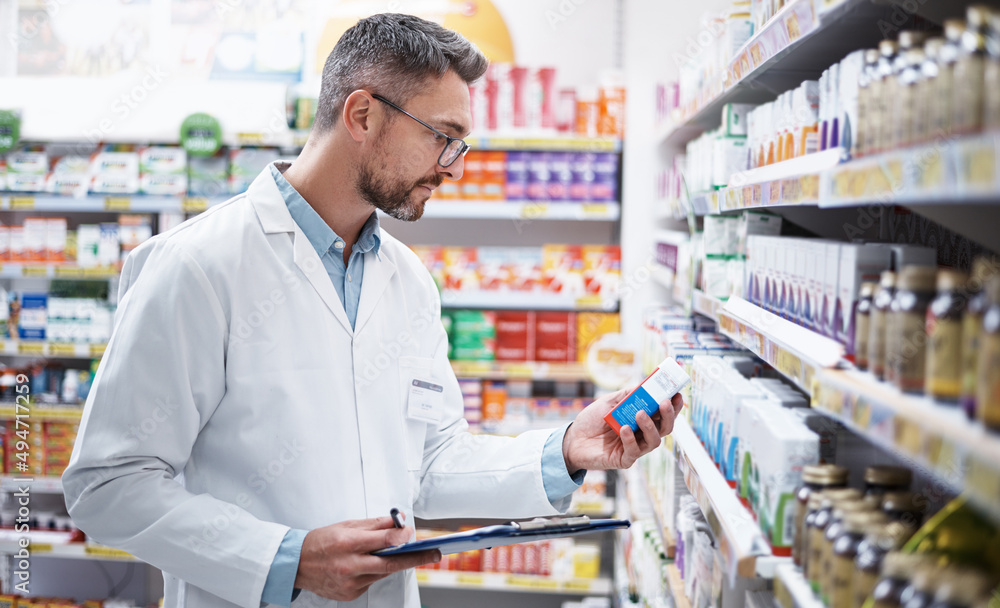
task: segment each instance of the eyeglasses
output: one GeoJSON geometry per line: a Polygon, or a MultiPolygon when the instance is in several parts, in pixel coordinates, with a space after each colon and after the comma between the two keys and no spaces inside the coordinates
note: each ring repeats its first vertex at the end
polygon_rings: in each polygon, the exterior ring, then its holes
{"type": "Polygon", "coordinates": [[[438,164],[443,167],[448,167],[454,163],[458,158],[465,155],[471,147],[461,139],[448,136],[424,121],[414,116],[397,105],[389,101],[380,95],[376,94],[371,94],[374,98],[397,110],[434,132],[438,139],[445,139],[447,142],[438,159],[438,164]]]}

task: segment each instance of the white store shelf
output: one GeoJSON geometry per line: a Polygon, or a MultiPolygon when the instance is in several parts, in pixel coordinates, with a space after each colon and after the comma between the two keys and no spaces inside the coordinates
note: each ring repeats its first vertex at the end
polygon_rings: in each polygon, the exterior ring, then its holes
{"type": "Polygon", "coordinates": [[[698,439],[686,419],[677,418],[672,434],[679,453],[678,462],[689,490],[700,506],[711,528],[722,557],[725,570],[732,580],[737,576],[748,577],[759,576],[772,579],[777,564],[790,562],[790,558],[772,556],[770,547],[750,512],[741,502],[698,439]]]}
{"type": "Polygon", "coordinates": [[[25,340],[0,339],[0,355],[11,356],[64,358],[90,359],[101,357],[106,349],[106,343],[71,343],[25,340]]]}
{"type": "Polygon", "coordinates": [[[441,298],[443,308],[463,308],[486,309],[592,311],[615,311],[619,308],[617,300],[605,299],[598,296],[580,296],[546,293],[487,291],[467,291],[443,290],[441,298]]]}
{"type": "Polygon", "coordinates": [[[130,195],[116,195],[90,194],[80,197],[39,193],[4,193],[0,198],[0,211],[30,211],[70,213],[75,212],[148,213],[171,212],[197,213],[227,200],[229,196],[211,197],[164,196],[136,194],[130,195]]]}
{"type": "Polygon", "coordinates": [[[120,273],[116,267],[100,267],[84,268],[71,263],[25,262],[26,263],[4,262],[0,264],[0,278],[6,279],[25,278],[68,279],[80,279],[101,280],[116,279],[120,273]]]}
{"type": "Polygon", "coordinates": [[[586,221],[617,221],[620,216],[620,204],[615,202],[543,201],[476,201],[472,200],[438,201],[431,199],[425,206],[423,219],[485,219],[526,221],[541,220],[586,221]]]}
{"type": "MultiPolygon", "coordinates": [[[[93,543],[81,543],[47,544],[32,540],[29,548],[32,558],[45,557],[72,559],[115,561],[140,561],[129,553],[116,549],[93,543]]],[[[0,554],[13,554],[20,550],[19,542],[7,540],[8,541],[0,541],[0,554]]]]}
{"type": "Polygon", "coordinates": [[[841,344],[773,314],[737,296],[732,296],[725,304],[719,314],[719,327],[721,332],[748,349],[791,380],[806,393],[811,393],[814,377],[818,369],[833,368],[842,363],[844,350],[841,344]]]}
{"type": "Polygon", "coordinates": [[[693,293],[692,300],[692,307],[693,311],[715,321],[717,325],[719,321],[719,316],[725,304],[723,300],[706,294],[697,288],[693,293]]]}
{"type": "Polygon", "coordinates": [[[17,491],[21,487],[29,487],[31,492],[40,493],[47,493],[62,494],[62,487],[61,477],[29,476],[17,476],[5,475],[0,477],[0,491],[5,492],[17,491]]]}
{"type": "Polygon", "coordinates": [[[554,380],[589,380],[590,376],[583,363],[528,362],[486,361],[452,361],[452,367],[457,377],[464,378],[478,378],[490,380],[523,379],[554,380]]]}
{"type": "Polygon", "coordinates": [[[793,563],[785,563],[777,566],[775,570],[775,598],[782,608],[825,608],[824,604],[815,597],[808,582],[803,576],[800,570],[793,563]]]}
{"type": "Polygon", "coordinates": [[[608,595],[611,591],[611,581],[605,578],[560,580],[543,576],[496,573],[431,570],[417,569],[416,574],[417,582],[421,587],[436,588],[468,589],[490,591],[503,591],[581,595],[608,595]]]}

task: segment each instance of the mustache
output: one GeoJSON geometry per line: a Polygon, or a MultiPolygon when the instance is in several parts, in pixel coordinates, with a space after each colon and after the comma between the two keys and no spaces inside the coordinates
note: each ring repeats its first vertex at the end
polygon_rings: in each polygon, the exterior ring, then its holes
{"type": "Polygon", "coordinates": [[[430,186],[436,188],[442,184],[444,179],[443,176],[438,175],[433,178],[428,179],[418,183],[417,186],[430,186]]]}

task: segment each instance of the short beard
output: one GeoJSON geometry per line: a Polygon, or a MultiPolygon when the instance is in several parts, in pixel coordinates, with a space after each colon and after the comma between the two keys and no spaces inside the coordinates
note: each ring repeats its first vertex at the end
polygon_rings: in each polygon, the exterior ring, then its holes
{"type": "Polygon", "coordinates": [[[376,145],[375,153],[380,157],[360,165],[355,188],[362,199],[395,219],[410,222],[420,219],[423,213],[424,205],[418,203],[412,199],[413,189],[420,185],[438,187],[443,179],[439,174],[429,180],[425,179],[413,184],[408,184],[392,180],[392,170],[384,163],[383,142],[379,141],[376,145]]]}

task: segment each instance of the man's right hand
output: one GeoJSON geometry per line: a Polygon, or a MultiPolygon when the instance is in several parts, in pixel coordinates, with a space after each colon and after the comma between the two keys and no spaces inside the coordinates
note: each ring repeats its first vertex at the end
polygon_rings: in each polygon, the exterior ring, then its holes
{"type": "Polygon", "coordinates": [[[347,521],[309,531],[304,539],[294,586],[326,598],[339,601],[350,601],[359,597],[376,581],[398,571],[440,561],[441,555],[437,549],[388,557],[371,556],[372,551],[409,542],[413,533],[412,527],[395,528],[391,518],[386,516],[370,519],[347,521]]]}

